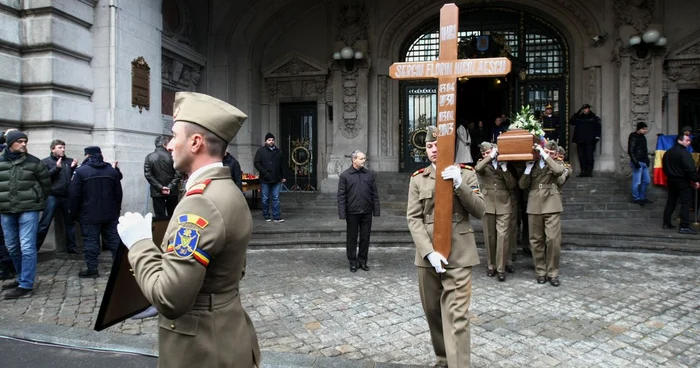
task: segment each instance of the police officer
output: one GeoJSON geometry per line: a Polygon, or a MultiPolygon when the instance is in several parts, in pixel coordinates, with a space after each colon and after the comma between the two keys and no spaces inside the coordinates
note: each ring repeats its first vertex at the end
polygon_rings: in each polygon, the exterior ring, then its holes
{"type": "Polygon", "coordinates": [[[418,268],[419,289],[422,303],[431,334],[431,340],[437,359],[436,367],[469,367],[471,349],[468,311],[471,297],[471,284],[472,266],[477,265],[479,261],[473,229],[469,221],[470,215],[478,219],[483,217],[485,210],[484,198],[479,189],[477,176],[471,168],[465,165],[451,165],[440,173],[442,180],[453,180],[454,187],[451,250],[447,258],[434,250],[432,241],[433,237],[435,201],[435,182],[439,179],[436,171],[437,153],[437,129],[430,125],[426,137],[426,152],[431,165],[414,173],[410,181],[407,209],[408,226],[416,247],[415,264],[418,268]]]}
{"type": "Polygon", "coordinates": [[[558,116],[553,115],[553,108],[551,104],[545,106],[545,111],[541,118],[542,122],[542,126],[545,133],[545,139],[553,141],[559,141],[559,128],[560,122],[558,116]]]}
{"type": "Polygon", "coordinates": [[[530,161],[526,163],[526,169],[519,181],[519,187],[524,190],[529,189],[527,208],[530,245],[533,257],[538,283],[543,285],[548,279],[552,286],[559,286],[560,282],[558,277],[561,247],[561,228],[560,215],[563,209],[561,194],[556,180],[564,173],[564,166],[549,156],[549,151],[536,144],[536,149],[539,155],[537,161],[530,161]]]}
{"type": "Polygon", "coordinates": [[[188,175],[185,195],[176,208],[165,233],[162,244],[153,244],[151,232],[151,214],[127,213],[119,219],[118,233],[129,250],[128,257],[136,279],[144,295],[159,312],[159,367],[253,367],[261,365],[257,338],[251,320],[243,309],[239,294],[239,284],[244,272],[247,247],[252,230],[252,218],[243,194],[231,179],[230,169],[221,164],[228,142],[232,140],[247,116],[235,107],[206,95],[188,92],[179,92],[175,95],[173,137],[166,148],[172,153],[175,169],[188,175]]]}
{"type": "Polygon", "coordinates": [[[497,158],[498,152],[498,146],[484,141],[480,147],[483,159],[478,162],[475,169],[481,184],[481,188],[486,207],[486,212],[483,222],[484,238],[486,246],[487,262],[487,276],[492,277],[497,273],[499,281],[506,281],[505,270],[508,258],[512,255],[509,249],[509,229],[511,225],[510,217],[518,214],[512,214],[511,192],[517,184],[512,174],[508,171],[506,162],[499,162],[497,158]]]}

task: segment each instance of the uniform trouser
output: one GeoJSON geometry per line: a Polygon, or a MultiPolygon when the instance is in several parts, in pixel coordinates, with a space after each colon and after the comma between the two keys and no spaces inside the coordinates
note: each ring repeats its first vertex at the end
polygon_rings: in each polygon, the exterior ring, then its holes
{"type": "Polygon", "coordinates": [[[581,167],[582,172],[589,173],[593,172],[594,164],[594,154],[596,143],[577,143],[577,150],[579,158],[579,162],[581,167]]]}
{"type": "Polygon", "coordinates": [[[83,237],[83,244],[85,260],[88,270],[96,270],[98,266],[98,258],[100,254],[100,245],[99,241],[101,232],[105,238],[104,240],[108,243],[113,259],[115,256],[120,243],[120,239],[117,230],[117,226],[118,220],[108,222],[95,224],[81,223],[81,233],[83,237]]]}
{"type": "Polygon", "coordinates": [[[434,268],[418,267],[419,290],[422,304],[430,330],[432,344],[436,355],[438,365],[445,365],[451,368],[461,368],[470,367],[470,356],[471,350],[469,318],[469,310],[471,295],[471,281],[472,267],[456,268],[448,268],[445,273],[438,274],[434,268]]]}
{"type": "Polygon", "coordinates": [[[372,213],[367,213],[365,214],[348,214],[346,221],[347,228],[346,245],[346,251],[347,257],[350,263],[355,263],[366,264],[367,262],[372,220],[372,213]],[[358,229],[359,231],[359,252],[357,251],[358,235],[358,229]]]}
{"type": "Polygon", "coordinates": [[[547,214],[528,214],[530,247],[532,252],[535,269],[538,276],[558,277],[560,264],[561,242],[561,232],[560,213],[549,213],[547,214]]]}
{"type": "Polygon", "coordinates": [[[688,180],[681,178],[668,178],[667,183],[668,195],[663,216],[663,224],[671,224],[671,218],[676,206],[676,203],[680,200],[680,219],[679,228],[685,228],[689,227],[689,209],[691,205],[692,197],[692,189],[688,180]]]}
{"type": "Polygon", "coordinates": [[[488,269],[495,269],[500,273],[504,272],[507,259],[510,259],[509,242],[509,230],[511,214],[492,214],[486,213],[482,221],[484,230],[488,269]]]}
{"type": "Polygon", "coordinates": [[[511,214],[509,222],[508,234],[509,252],[510,253],[507,257],[506,265],[512,265],[512,257],[516,254],[517,250],[517,243],[518,221],[519,214],[518,209],[518,202],[516,196],[511,196],[511,214]]]}

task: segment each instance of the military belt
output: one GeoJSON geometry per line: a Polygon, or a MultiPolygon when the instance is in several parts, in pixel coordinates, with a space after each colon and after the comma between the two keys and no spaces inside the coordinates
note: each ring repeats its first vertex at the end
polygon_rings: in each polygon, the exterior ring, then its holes
{"type": "Polygon", "coordinates": [[[500,186],[496,183],[492,184],[484,185],[480,185],[481,188],[484,189],[505,189],[505,186],[500,186]]]}
{"type": "Polygon", "coordinates": [[[193,307],[192,306],[192,310],[207,310],[211,311],[222,308],[229,304],[235,299],[239,296],[238,289],[231,291],[231,292],[219,294],[198,294],[193,307]]]}
{"type": "Polygon", "coordinates": [[[550,184],[538,184],[538,188],[541,189],[558,189],[558,187],[556,183],[552,183],[550,184]]]}
{"type": "Polygon", "coordinates": [[[544,128],[543,131],[548,132],[552,132],[557,130],[554,128],[544,128]]]}
{"type": "MultiPolygon", "coordinates": [[[[453,213],[452,216],[452,222],[459,222],[463,220],[465,216],[460,213],[453,213]]],[[[425,215],[423,221],[424,224],[430,224],[434,223],[434,215],[425,215]]]]}

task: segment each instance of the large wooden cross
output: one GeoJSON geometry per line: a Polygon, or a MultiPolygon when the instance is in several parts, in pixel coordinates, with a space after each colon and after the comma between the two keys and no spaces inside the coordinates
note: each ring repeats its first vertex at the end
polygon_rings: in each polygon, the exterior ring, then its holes
{"type": "Polygon", "coordinates": [[[452,182],[441,179],[439,175],[447,167],[454,164],[455,152],[456,110],[456,86],[457,78],[464,77],[495,77],[507,75],[511,70],[511,61],[506,57],[492,58],[470,59],[458,59],[458,25],[459,9],[453,2],[442,6],[440,13],[440,48],[438,61],[394,63],[390,68],[390,76],[394,79],[419,79],[438,78],[438,115],[437,119],[438,137],[438,148],[435,193],[434,236],[433,246],[435,250],[447,258],[451,251],[451,243],[453,200],[452,182]]]}

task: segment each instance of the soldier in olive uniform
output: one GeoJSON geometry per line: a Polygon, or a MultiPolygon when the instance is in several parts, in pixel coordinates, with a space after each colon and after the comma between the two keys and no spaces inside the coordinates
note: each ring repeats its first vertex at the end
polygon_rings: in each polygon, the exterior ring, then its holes
{"type": "Polygon", "coordinates": [[[565,183],[570,178],[572,170],[570,164],[564,161],[566,152],[564,148],[555,144],[554,147],[556,153],[552,152],[552,148],[548,147],[546,148],[550,149],[550,156],[554,158],[557,162],[561,163],[564,167],[564,173],[557,179],[557,183],[559,187],[560,191],[565,183]]]}
{"type": "Polygon", "coordinates": [[[545,108],[545,112],[541,117],[542,123],[542,127],[545,133],[545,139],[549,141],[559,141],[559,129],[560,121],[558,116],[553,115],[553,108],[551,104],[548,104],[545,108]]]}
{"type": "Polygon", "coordinates": [[[471,282],[472,266],[477,265],[479,261],[473,229],[469,220],[470,215],[478,219],[482,218],[485,212],[484,199],[479,189],[477,175],[468,165],[451,165],[440,174],[443,180],[453,180],[454,187],[451,250],[447,258],[434,250],[433,241],[435,194],[435,184],[438,179],[435,165],[437,161],[437,128],[430,126],[426,139],[426,152],[432,164],[414,173],[410,181],[407,209],[407,221],[416,249],[415,264],[418,268],[419,289],[422,303],[431,334],[431,340],[437,359],[436,367],[469,367],[471,347],[468,311],[471,297],[471,282]]]}
{"type": "Polygon", "coordinates": [[[508,171],[506,162],[498,162],[497,158],[498,152],[498,146],[484,141],[480,146],[483,159],[479,161],[475,168],[480,184],[486,207],[486,213],[482,222],[483,226],[488,266],[486,276],[493,277],[497,271],[499,281],[505,281],[505,267],[511,255],[509,248],[509,228],[511,224],[510,217],[518,215],[512,213],[511,192],[517,184],[512,174],[508,171]]]}
{"type": "Polygon", "coordinates": [[[527,162],[525,171],[519,181],[519,188],[524,189],[529,189],[527,209],[528,218],[530,247],[532,252],[538,283],[543,284],[549,280],[552,286],[559,286],[559,266],[561,247],[561,230],[560,215],[563,210],[562,199],[557,180],[564,172],[564,166],[550,157],[547,150],[536,144],[536,149],[539,154],[539,160],[527,162]]]}
{"type": "Polygon", "coordinates": [[[220,100],[199,93],[179,92],[175,95],[173,137],[166,147],[172,154],[175,169],[188,175],[185,195],[175,208],[161,245],[153,244],[151,232],[151,214],[127,213],[119,219],[118,233],[129,250],[128,257],[138,284],[144,295],[159,312],[159,367],[255,367],[260,365],[260,355],[257,338],[252,322],[242,306],[239,294],[239,283],[244,274],[246,252],[252,229],[252,218],[244,196],[231,179],[229,167],[223,167],[222,160],[228,143],[237,133],[247,116],[236,108],[220,100]]]}

